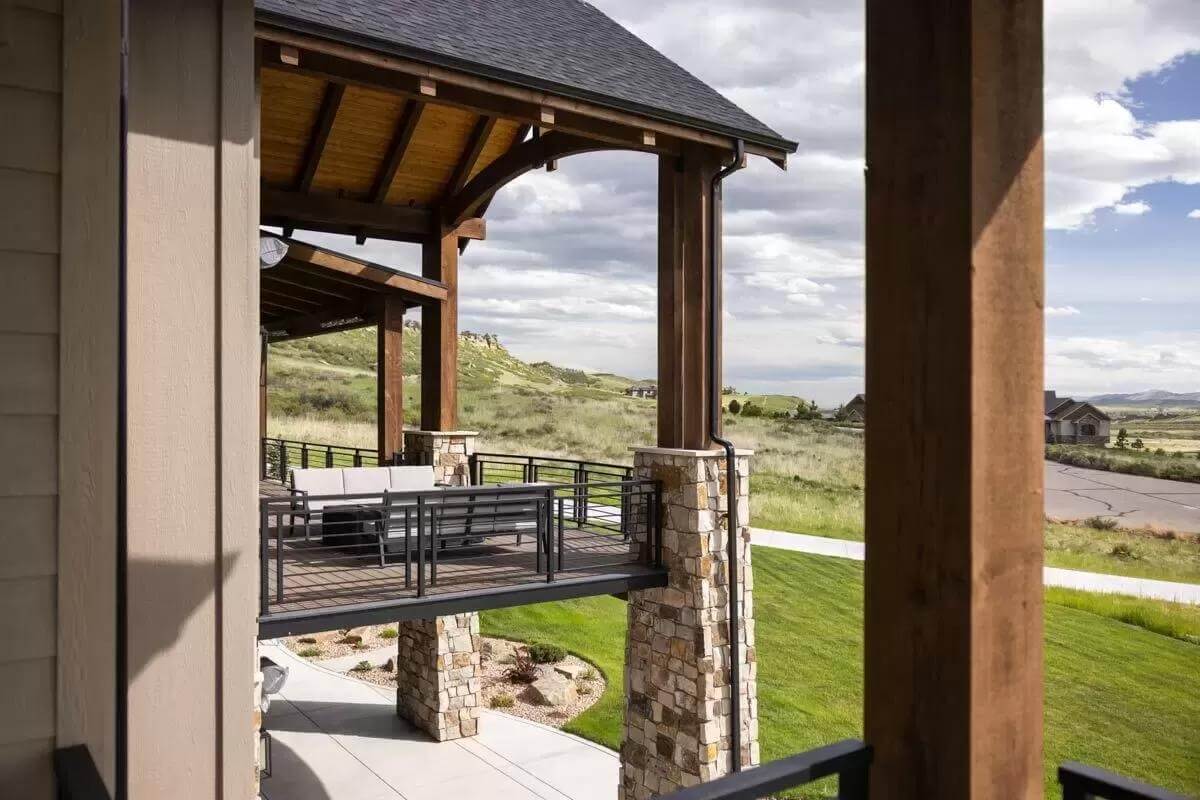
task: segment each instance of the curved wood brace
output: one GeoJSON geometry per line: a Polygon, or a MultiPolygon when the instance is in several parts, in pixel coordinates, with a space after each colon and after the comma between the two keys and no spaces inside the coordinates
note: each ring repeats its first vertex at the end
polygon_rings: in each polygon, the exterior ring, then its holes
{"type": "Polygon", "coordinates": [[[482,170],[459,191],[447,200],[442,209],[442,224],[447,228],[453,229],[471,217],[477,216],[480,208],[498,190],[512,180],[555,159],[580,153],[611,150],[648,151],[652,148],[616,144],[559,132],[550,132],[517,145],[482,170]]]}

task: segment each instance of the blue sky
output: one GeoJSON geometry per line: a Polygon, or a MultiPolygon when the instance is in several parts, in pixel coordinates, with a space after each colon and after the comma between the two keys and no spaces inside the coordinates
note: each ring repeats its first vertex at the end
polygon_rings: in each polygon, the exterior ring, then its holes
{"type": "MultiPolygon", "coordinates": [[[[1200,217],[1200,154],[1200,2],[1196,0],[1046,0],[1047,383],[1061,392],[1081,395],[1152,388],[1200,391],[1200,217]]],[[[681,0],[593,0],[599,8],[801,146],[785,174],[758,158],[728,182],[726,193],[726,382],[742,389],[797,394],[834,406],[863,388],[863,13],[860,4],[837,0],[681,0]]],[[[461,327],[495,333],[519,357],[646,378],[655,374],[655,162],[639,154],[599,153],[564,159],[555,173],[530,173],[500,192],[488,215],[488,241],[473,243],[460,263],[461,327]]],[[[342,237],[309,236],[361,256],[412,269],[420,262],[413,247],[376,242],[358,248],[342,237]]]]}

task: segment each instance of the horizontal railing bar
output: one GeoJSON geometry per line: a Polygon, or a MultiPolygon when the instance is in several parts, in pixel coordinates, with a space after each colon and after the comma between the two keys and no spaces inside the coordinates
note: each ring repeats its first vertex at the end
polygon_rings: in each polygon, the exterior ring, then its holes
{"type": "Polygon", "coordinates": [[[755,768],[729,774],[712,781],[660,796],[657,800],[757,800],[783,790],[842,773],[867,770],[871,760],[871,748],[858,740],[849,739],[764,764],[755,768]]]}
{"type": "Polygon", "coordinates": [[[1187,796],[1135,780],[1107,770],[1077,762],[1066,762],[1059,767],[1058,774],[1059,781],[1063,789],[1064,800],[1083,800],[1093,798],[1103,798],[1103,800],[1190,800],[1187,796]]]}

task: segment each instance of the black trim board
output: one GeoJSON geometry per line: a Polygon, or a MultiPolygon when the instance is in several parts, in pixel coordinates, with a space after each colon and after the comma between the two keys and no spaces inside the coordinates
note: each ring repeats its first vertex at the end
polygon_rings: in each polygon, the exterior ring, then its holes
{"type": "Polygon", "coordinates": [[[526,584],[519,586],[430,595],[423,597],[263,615],[259,619],[259,640],[377,624],[548,602],[589,596],[616,595],[630,591],[667,586],[667,570],[645,569],[634,572],[609,573],[593,577],[562,579],[551,582],[526,584]]]}

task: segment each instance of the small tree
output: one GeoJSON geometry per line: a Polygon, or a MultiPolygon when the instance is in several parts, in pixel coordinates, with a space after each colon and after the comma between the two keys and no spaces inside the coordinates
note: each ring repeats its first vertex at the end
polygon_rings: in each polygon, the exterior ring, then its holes
{"type": "Polygon", "coordinates": [[[751,401],[747,401],[741,411],[741,415],[745,417],[762,417],[764,412],[762,408],[751,401]]]}
{"type": "Polygon", "coordinates": [[[736,398],[731,400],[728,407],[729,413],[735,415],[739,414],[742,408],[741,404],[736,398]]]}
{"type": "Polygon", "coordinates": [[[1115,447],[1118,449],[1126,449],[1128,445],[1128,434],[1126,429],[1123,426],[1118,432],[1115,443],[1115,447]]]}
{"type": "Polygon", "coordinates": [[[1136,438],[1131,447],[1136,450],[1142,450],[1145,446],[1141,438],[1136,438]]]}

